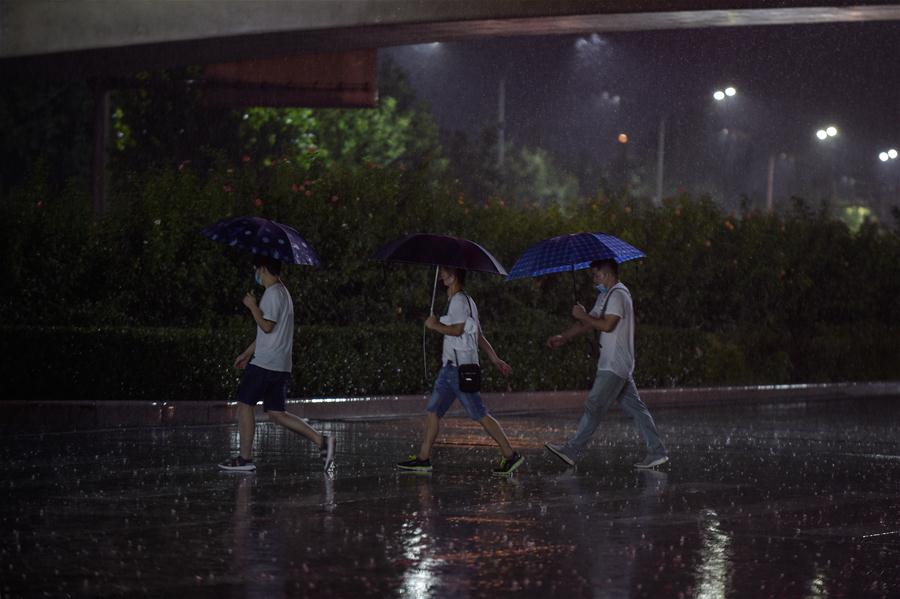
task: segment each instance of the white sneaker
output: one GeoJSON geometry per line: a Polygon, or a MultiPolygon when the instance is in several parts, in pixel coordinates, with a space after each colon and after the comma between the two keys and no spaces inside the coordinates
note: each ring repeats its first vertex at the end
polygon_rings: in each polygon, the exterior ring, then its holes
{"type": "Polygon", "coordinates": [[[256,470],[255,463],[251,460],[245,460],[240,456],[231,458],[219,464],[218,467],[223,470],[230,471],[251,472],[256,470]]]}
{"type": "Polygon", "coordinates": [[[634,467],[638,469],[647,469],[654,468],[668,462],[669,458],[666,456],[652,457],[648,456],[642,461],[634,464],[634,467]]]}
{"type": "Polygon", "coordinates": [[[574,458],[567,452],[565,446],[558,444],[549,443],[545,443],[545,447],[552,453],[563,461],[570,466],[574,466],[575,462],[574,458]]]}

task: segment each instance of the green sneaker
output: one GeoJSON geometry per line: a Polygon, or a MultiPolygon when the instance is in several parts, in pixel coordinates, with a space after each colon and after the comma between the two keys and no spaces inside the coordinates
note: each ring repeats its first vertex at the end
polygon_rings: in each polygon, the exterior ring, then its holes
{"type": "Polygon", "coordinates": [[[512,474],[524,461],[524,457],[516,452],[509,458],[502,457],[499,467],[493,469],[493,473],[500,476],[512,474]]]}
{"type": "Polygon", "coordinates": [[[411,455],[407,461],[397,463],[397,467],[402,470],[421,472],[431,472],[433,468],[429,459],[424,460],[420,460],[417,455],[411,455]]]}

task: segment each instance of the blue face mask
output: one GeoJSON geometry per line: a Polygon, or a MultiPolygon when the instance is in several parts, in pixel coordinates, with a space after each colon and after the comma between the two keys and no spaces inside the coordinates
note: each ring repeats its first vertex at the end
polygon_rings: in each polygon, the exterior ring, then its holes
{"type": "Polygon", "coordinates": [[[257,285],[263,285],[260,271],[257,268],[254,272],[254,279],[257,285]]]}
{"type": "Polygon", "coordinates": [[[595,285],[595,289],[601,294],[605,293],[608,291],[608,287],[605,285],[601,283],[595,285]]]}

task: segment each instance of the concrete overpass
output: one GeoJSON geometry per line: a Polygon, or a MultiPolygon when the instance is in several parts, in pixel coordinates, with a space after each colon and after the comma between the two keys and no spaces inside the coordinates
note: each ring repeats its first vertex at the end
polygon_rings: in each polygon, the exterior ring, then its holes
{"type": "Polygon", "coordinates": [[[900,5],[883,1],[799,0],[756,1],[736,0],[457,0],[176,0],[0,0],[0,66],[6,75],[95,76],[190,64],[208,64],[419,43],[489,37],[568,34],[591,32],[900,20],[900,5]]]}
{"type": "Polygon", "coordinates": [[[879,21],[900,21],[900,4],[878,1],[823,1],[669,0],[303,0],[0,0],[0,76],[6,82],[34,78],[92,80],[96,90],[94,170],[94,210],[105,209],[106,140],[109,136],[109,89],[129,84],[128,75],[144,70],[191,65],[204,66],[207,97],[212,101],[232,105],[368,106],[377,102],[375,49],[392,46],[487,37],[557,35],[597,32],[879,21]]]}

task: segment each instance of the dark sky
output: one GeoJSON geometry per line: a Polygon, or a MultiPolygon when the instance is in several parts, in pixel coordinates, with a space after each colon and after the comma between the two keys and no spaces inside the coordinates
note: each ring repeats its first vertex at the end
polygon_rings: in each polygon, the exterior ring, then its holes
{"type": "Polygon", "coordinates": [[[900,23],[875,23],[682,30],[532,38],[503,38],[387,49],[383,52],[406,70],[419,96],[430,104],[442,128],[474,131],[496,118],[499,79],[506,78],[508,135],[515,141],[547,148],[562,157],[584,151],[606,157],[615,151],[615,134],[626,130],[637,152],[655,152],[659,118],[668,114],[670,143],[705,144],[707,154],[717,152],[710,136],[725,129],[737,131],[763,153],[776,152],[800,153],[816,151],[815,129],[834,122],[840,130],[841,156],[876,161],[880,149],[900,145],[900,23]],[[729,84],[738,89],[738,95],[723,104],[713,101],[712,92],[729,84]]]}

